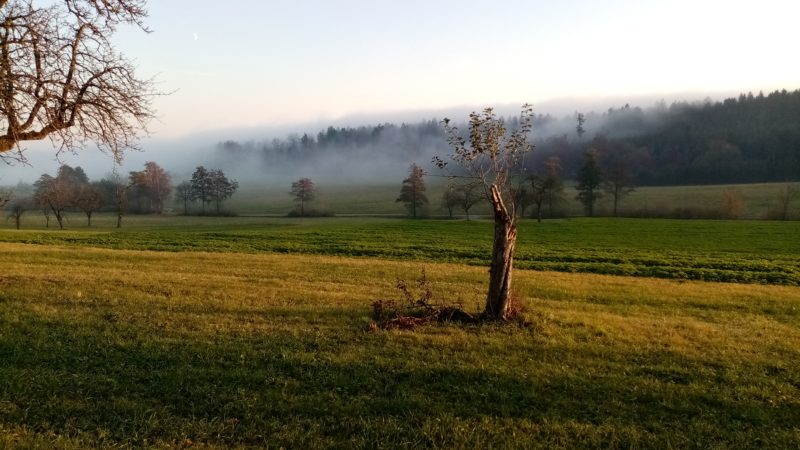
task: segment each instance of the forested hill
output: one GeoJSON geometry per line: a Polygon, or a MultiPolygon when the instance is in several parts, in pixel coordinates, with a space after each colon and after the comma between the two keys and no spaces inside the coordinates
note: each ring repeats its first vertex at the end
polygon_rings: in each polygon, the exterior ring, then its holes
{"type": "MultiPolygon", "coordinates": [[[[576,117],[557,118],[547,115],[536,116],[534,135],[535,155],[528,163],[528,171],[536,171],[546,157],[559,156],[567,179],[575,175],[587,148],[596,148],[606,166],[623,164],[630,167],[639,185],[672,184],[733,183],[800,180],[800,90],[789,92],[784,90],[765,95],[745,94],[719,102],[678,102],[668,105],[662,102],[647,108],[625,106],[601,112],[585,112],[584,132],[578,133],[576,117]]],[[[438,120],[432,119],[413,124],[383,124],[371,126],[336,128],[330,127],[313,135],[306,134],[259,142],[226,141],[218,144],[218,151],[226,161],[240,160],[245,156],[255,157],[265,169],[300,170],[305,167],[348,167],[355,169],[373,167],[376,163],[400,165],[403,172],[409,162],[428,163],[433,155],[445,155],[449,152],[438,120]]]]}

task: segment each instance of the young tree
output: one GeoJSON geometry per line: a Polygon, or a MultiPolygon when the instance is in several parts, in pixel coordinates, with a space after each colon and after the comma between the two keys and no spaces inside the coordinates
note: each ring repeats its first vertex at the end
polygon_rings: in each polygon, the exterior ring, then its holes
{"type": "Polygon", "coordinates": [[[443,207],[448,211],[449,218],[452,219],[453,217],[453,209],[457,207],[461,204],[461,196],[459,191],[455,185],[449,184],[447,188],[443,193],[441,202],[443,207]]]}
{"type": "Polygon", "coordinates": [[[612,196],[613,202],[613,216],[617,217],[618,203],[626,196],[635,191],[635,185],[629,169],[624,165],[618,165],[613,167],[605,172],[605,179],[603,183],[603,190],[607,193],[612,196]]]}
{"type": "Polygon", "coordinates": [[[175,196],[177,200],[181,201],[183,205],[184,215],[188,215],[188,204],[193,200],[192,196],[191,183],[184,181],[176,187],[175,192],[175,196]]]}
{"type": "Polygon", "coordinates": [[[82,184],[78,191],[74,202],[77,207],[83,211],[87,218],[87,226],[91,228],[91,222],[92,214],[103,206],[103,193],[99,184],[100,183],[82,184]]]}
{"type": "Polygon", "coordinates": [[[171,194],[173,189],[170,176],[164,169],[154,162],[149,161],[145,163],[145,169],[137,172],[130,172],[130,183],[136,195],[144,204],[140,206],[140,212],[162,214],[165,203],[171,194]]]}
{"type": "Polygon", "coordinates": [[[306,203],[314,200],[316,196],[316,187],[312,180],[308,178],[301,178],[291,184],[291,191],[290,193],[298,204],[300,209],[300,216],[304,218],[305,214],[304,207],[306,203]]]}
{"type": "Polygon", "coordinates": [[[514,210],[518,217],[524,217],[526,210],[533,200],[534,202],[533,193],[528,190],[524,179],[519,179],[516,185],[511,188],[511,198],[513,202],[514,210]]]}
{"type": "MultiPolygon", "coordinates": [[[[487,318],[503,320],[507,318],[510,303],[511,283],[514,253],[517,234],[516,222],[517,218],[511,196],[513,174],[523,161],[525,155],[533,149],[533,145],[529,143],[528,136],[532,127],[532,108],[527,104],[522,107],[518,128],[508,131],[503,119],[496,117],[492,108],[486,108],[481,114],[474,112],[470,114],[467,138],[462,135],[456,127],[450,125],[449,118],[443,121],[449,144],[453,150],[451,159],[461,166],[470,178],[479,183],[492,206],[494,217],[494,234],[488,293],[484,313],[487,318]]],[[[442,169],[446,168],[446,162],[437,157],[433,160],[442,169]]]]}
{"type": "Polygon", "coordinates": [[[586,214],[591,218],[594,214],[594,207],[597,200],[601,197],[600,188],[603,178],[598,162],[598,152],[594,149],[590,149],[584,155],[584,163],[579,172],[577,189],[578,191],[577,199],[583,204],[586,214]]]}
{"type": "Polygon", "coordinates": [[[424,171],[421,167],[414,163],[409,167],[409,177],[403,180],[400,196],[395,201],[405,203],[412,217],[415,219],[424,206],[428,204],[428,200],[424,192],[426,189],[423,177],[425,175],[424,171]]]}
{"type": "Polygon", "coordinates": [[[142,80],[136,77],[133,64],[114,49],[110,39],[119,24],[135,24],[144,30],[143,20],[146,15],[145,0],[66,0],[51,2],[32,0],[1,0],[0,5],[0,69],[0,131],[0,156],[5,156],[17,148],[17,159],[25,160],[19,142],[52,138],[60,152],[79,150],[87,140],[96,143],[100,148],[111,152],[116,160],[120,160],[124,149],[136,146],[138,134],[147,132],[145,123],[154,116],[150,101],[156,93],[151,80],[142,80]]]}
{"type": "Polygon", "coordinates": [[[229,180],[225,175],[222,170],[215,169],[208,172],[208,191],[209,199],[215,203],[217,216],[218,214],[219,216],[221,203],[232,196],[238,189],[238,182],[234,180],[229,180]]]}
{"type": "Polygon", "coordinates": [[[459,186],[459,191],[461,194],[461,208],[464,212],[468,222],[470,219],[470,211],[472,207],[485,200],[486,198],[485,194],[482,188],[482,184],[478,182],[470,182],[459,186]]]}
{"type": "Polygon", "coordinates": [[[531,191],[530,196],[532,201],[536,208],[536,214],[537,222],[541,223],[542,217],[542,208],[547,196],[547,191],[545,178],[539,175],[533,174],[529,179],[531,187],[531,191]]]}
{"type": "Polygon", "coordinates": [[[471,182],[462,184],[450,184],[444,195],[443,200],[448,202],[447,208],[450,212],[452,218],[452,208],[457,207],[464,211],[465,216],[468,221],[470,220],[470,212],[471,208],[485,199],[480,183],[471,182]]]}

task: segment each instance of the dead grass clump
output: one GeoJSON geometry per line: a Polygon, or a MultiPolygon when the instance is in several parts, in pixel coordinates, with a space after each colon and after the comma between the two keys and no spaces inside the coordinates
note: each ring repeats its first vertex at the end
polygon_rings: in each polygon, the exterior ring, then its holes
{"type": "Polygon", "coordinates": [[[372,303],[372,321],[368,326],[368,331],[373,332],[379,329],[394,329],[407,330],[416,328],[422,325],[437,322],[476,322],[475,317],[463,310],[460,304],[437,303],[433,301],[433,291],[432,286],[426,276],[426,272],[423,268],[420,276],[414,284],[399,279],[394,286],[400,291],[402,299],[401,301],[379,299],[372,303]]]}

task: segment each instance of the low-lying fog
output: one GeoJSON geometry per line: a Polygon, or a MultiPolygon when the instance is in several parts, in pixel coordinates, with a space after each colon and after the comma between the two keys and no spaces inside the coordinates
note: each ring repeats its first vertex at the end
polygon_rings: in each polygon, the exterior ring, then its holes
{"type": "MultiPolygon", "coordinates": [[[[284,185],[303,176],[327,184],[370,183],[402,180],[412,162],[427,166],[434,155],[446,156],[449,151],[441,134],[436,135],[439,120],[448,116],[457,124],[466,121],[469,113],[483,107],[460,106],[437,110],[425,110],[353,115],[332,120],[306,123],[289,126],[212,130],[172,139],[151,136],[141,142],[142,152],[128,152],[118,172],[122,174],[141,169],[145,161],[154,161],[171,173],[175,183],[188,179],[196,167],[221,168],[231,178],[247,184],[284,185]],[[378,136],[365,143],[357,136],[349,135],[338,144],[336,132],[344,128],[362,133],[377,132],[375,127],[380,127],[378,136]],[[310,146],[320,146],[313,152],[302,152],[310,146]],[[328,139],[323,147],[317,139],[321,136],[328,139]],[[329,135],[329,127],[333,127],[334,135],[329,135]]],[[[627,104],[632,107],[653,108],[657,103],[668,104],[674,101],[697,101],[710,96],[696,93],[686,94],[641,96],[632,98],[565,99],[534,104],[534,114],[550,118],[537,124],[533,136],[534,141],[554,136],[575,137],[575,114],[579,111],[587,114],[586,135],[590,137],[601,131],[610,132],[603,113],[610,108],[619,108],[627,104]]],[[[0,185],[14,185],[20,182],[33,183],[43,172],[54,174],[60,163],[82,167],[91,179],[100,179],[114,170],[113,158],[90,147],[76,154],[65,153],[56,157],[51,141],[23,142],[28,163],[0,163],[0,185]]],[[[520,105],[499,105],[495,109],[498,116],[512,117],[518,114],[520,105]]],[[[714,100],[722,99],[727,93],[714,93],[714,100]]]]}

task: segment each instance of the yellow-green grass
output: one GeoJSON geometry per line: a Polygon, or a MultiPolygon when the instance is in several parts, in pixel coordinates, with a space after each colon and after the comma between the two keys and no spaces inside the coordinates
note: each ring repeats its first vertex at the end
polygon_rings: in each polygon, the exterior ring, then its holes
{"type": "MultiPolygon", "coordinates": [[[[516,295],[529,311],[530,327],[434,325],[414,332],[365,332],[372,300],[397,297],[392,287],[397,278],[415,279],[423,263],[323,256],[192,252],[170,253],[0,243],[4,268],[0,280],[0,448],[173,447],[204,444],[210,447],[261,446],[300,448],[330,447],[549,448],[601,447],[606,448],[797,448],[800,444],[800,299],[799,287],[723,284],[547,272],[515,271],[516,295]]],[[[460,302],[471,311],[479,310],[485,288],[486,268],[440,263],[425,263],[438,299],[460,302]]]]}
{"type": "MultiPolygon", "coordinates": [[[[232,252],[237,253],[300,253],[336,256],[352,256],[487,265],[491,252],[492,222],[487,220],[422,220],[363,217],[338,218],[232,217],[130,216],[122,229],[113,228],[114,216],[98,215],[92,228],[71,222],[66,230],[34,228],[0,231],[0,242],[111,248],[135,250],[232,252]]],[[[800,221],[750,221],[577,218],[541,222],[528,219],[520,221],[515,263],[518,268],[701,280],[800,285],[800,221]]]]}

